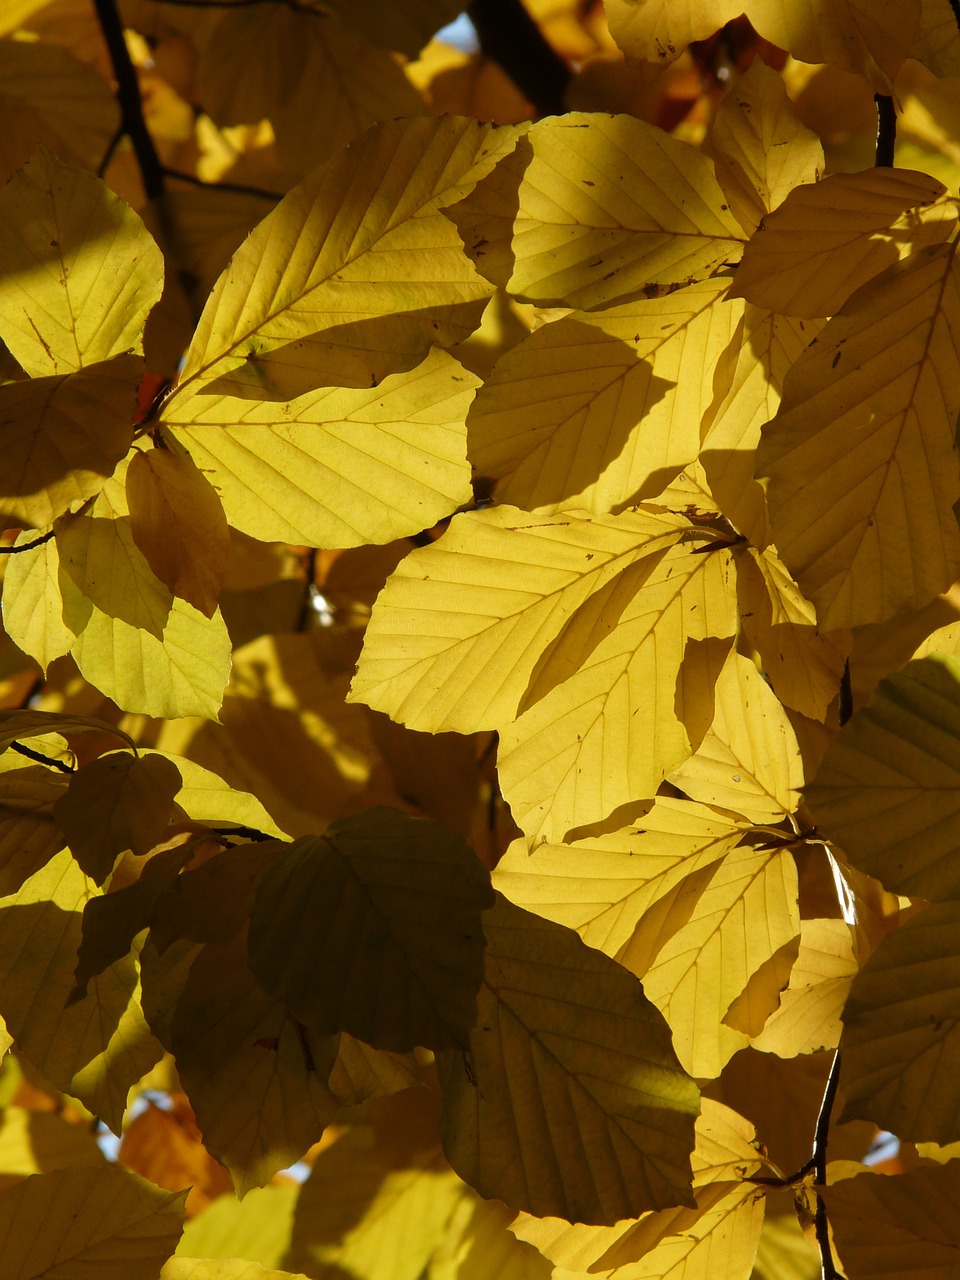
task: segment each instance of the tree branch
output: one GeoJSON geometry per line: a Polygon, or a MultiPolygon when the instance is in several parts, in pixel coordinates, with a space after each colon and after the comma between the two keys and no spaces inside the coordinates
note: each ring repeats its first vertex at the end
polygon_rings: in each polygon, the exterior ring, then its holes
{"type": "Polygon", "coordinates": [[[467,12],[476,29],[484,55],[497,62],[534,106],[540,116],[556,115],[566,112],[565,93],[571,78],[570,68],[545,39],[539,27],[519,0],[474,0],[468,5],[467,12]]]}
{"type": "MultiPolygon", "coordinates": [[[[826,1186],[827,1154],[828,1136],[833,1106],[838,1088],[840,1071],[840,1050],[835,1053],[828,1078],[817,1123],[814,1144],[814,1173],[816,1186],[826,1186]]],[[[825,1201],[817,1191],[817,1206],[815,1214],[815,1232],[821,1258],[822,1280],[845,1280],[834,1261],[829,1234],[829,1226],[825,1201]]]]}
{"type": "Polygon", "coordinates": [[[15,741],[10,744],[10,749],[20,755],[39,763],[71,775],[76,771],[62,761],[42,755],[42,754],[15,741]]]}
{"type": "Polygon", "coordinates": [[[878,125],[875,159],[875,167],[893,167],[897,127],[896,112],[892,97],[875,93],[874,98],[877,107],[878,125]]]}
{"type": "Polygon", "coordinates": [[[150,202],[163,196],[165,189],[163,169],[144,118],[138,80],[125,43],[122,27],[115,0],[93,0],[101,30],[108,48],[117,85],[117,98],[122,114],[122,129],[131,140],[141,173],[147,198],[150,202]]]}
{"type": "Polygon", "coordinates": [[[33,541],[19,546],[10,545],[8,546],[0,546],[0,554],[5,555],[11,555],[20,554],[36,548],[42,545],[54,537],[54,529],[50,530],[33,541]]]}

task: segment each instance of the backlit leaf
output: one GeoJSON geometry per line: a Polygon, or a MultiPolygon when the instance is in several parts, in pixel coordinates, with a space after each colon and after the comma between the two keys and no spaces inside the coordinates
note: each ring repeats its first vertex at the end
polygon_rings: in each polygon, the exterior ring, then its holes
{"type": "Polygon", "coordinates": [[[41,377],[0,386],[0,431],[5,463],[0,475],[0,512],[11,522],[38,527],[48,525],[72,505],[96,495],[128,449],[131,439],[136,387],[143,364],[139,356],[121,355],[71,374],[41,377]]]}
{"type": "Polygon", "coordinates": [[[81,936],[81,908],[98,890],[82,873],[67,849],[57,854],[0,907],[0,1011],[21,1052],[50,1083],[81,1100],[115,1132],[119,1132],[129,1090],[160,1057],[160,1046],[151,1035],[137,1001],[138,982],[137,967],[133,956],[124,958],[91,981],[87,997],[66,1006],[74,984],[73,972],[81,936]]]}
{"type": "Polygon", "coordinates": [[[802,921],[799,953],[793,965],[789,986],[783,991],[779,1007],[767,1021],[760,1035],[753,1039],[754,1048],[788,1057],[836,1047],[841,1033],[840,1015],[858,967],[851,927],[843,920],[815,919],[802,921]]]}
{"type": "Polygon", "coordinates": [[[159,299],[163,283],[163,256],[137,214],[90,172],[65,165],[43,149],[12,177],[0,194],[0,274],[5,278],[0,298],[0,335],[21,366],[32,376],[68,374],[126,352],[141,353],[143,327],[149,312],[159,299]]]}
{"type": "Polygon", "coordinates": [[[532,916],[502,900],[483,917],[487,943],[487,968],[468,1054],[446,1051],[438,1062],[444,1095],[443,1147],[454,1168],[481,1193],[532,1213],[606,1224],[663,1205],[691,1203],[689,1160],[699,1099],[697,1088],[679,1067],[664,1023],[635,980],[611,960],[586,947],[572,931],[532,916]]]}
{"type": "Polygon", "coordinates": [[[910,1140],[946,1143],[960,1139],[960,1105],[950,1081],[960,1066],[960,949],[959,945],[960,905],[952,902],[931,905],[905,921],[883,940],[854,979],[843,1013],[843,1084],[846,1101],[843,1118],[866,1118],[910,1140]]]}
{"type": "Polygon", "coordinates": [[[242,1258],[214,1259],[201,1259],[179,1256],[168,1259],[161,1270],[159,1280],[307,1280],[303,1275],[274,1269],[264,1269],[258,1264],[242,1258]]]}
{"type": "Polygon", "coordinates": [[[634,0],[608,0],[607,12],[611,33],[621,49],[632,57],[665,64],[673,62],[690,42],[705,39],[739,14],[736,0],[719,3],[715,0],[685,0],[681,5],[674,0],[649,0],[639,4],[634,0]]]}
{"type": "Polygon", "coordinates": [[[681,284],[708,277],[721,263],[738,261],[744,234],[726,204],[709,159],[701,151],[629,115],[571,114],[547,118],[535,125],[467,198],[447,212],[456,222],[468,254],[487,278],[524,301],[589,309],[636,297],[647,284],[681,284]]]}
{"type": "Polygon", "coordinates": [[[120,853],[128,849],[138,855],[146,854],[161,838],[171,819],[174,799],[181,786],[181,777],[174,763],[159,756],[138,758],[125,752],[106,754],[87,764],[72,776],[68,790],[55,804],[54,813],[82,870],[99,884],[103,883],[120,853]]]}
{"type": "Polygon", "coordinates": [[[251,914],[250,965],[261,984],[287,1004],[300,1021],[323,1035],[344,1029],[377,1047],[401,1051],[420,1045],[438,1049],[464,1044],[476,1013],[476,995],[483,971],[482,910],[493,902],[487,872],[464,840],[436,824],[411,818],[386,808],[334,823],[324,837],[304,837],[267,871],[259,886],[251,914]]]}
{"type": "Polygon", "coordinates": [[[62,829],[53,816],[53,807],[66,791],[67,779],[61,774],[39,765],[29,765],[24,761],[26,767],[6,770],[0,774],[0,896],[16,893],[27,879],[44,866],[66,843],[62,829]]]}
{"type": "Polygon", "coordinates": [[[246,240],[212,292],[186,356],[180,386],[201,382],[212,390],[256,398],[288,399],[320,385],[364,386],[422,362],[432,342],[450,346],[473,330],[492,291],[464,258],[458,235],[439,208],[462,198],[516,140],[516,128],[495,129],[464,118],[401,120],[378,126],[295,188],[246,240]]]}
{"type": "Polygon", "coordinates": [[[752,233],[765,215],[778,206],[796,185],[817,182],[823,173],[823,150],[818,136],[803,125],[789,97],[782,77],[757,58],[724,96],[712,123],[706,146],[716,165],[717,178],[741,225],[752,233]]]}
{"type": "MultiPolygon", "coordinates": [[[[51,662],[69,652],[76,640],[76,635],[63,620],[64,607],[59,578],[60,563],[56,540],[49,538],[36,548],[7,558],[2,596],[3,624],[8,635],[26,653],[36,658],[45,671],[51,662]]],[[[35,542],[38,536],[35,531],[25,530],[19,534],[15,545],[21,546],[35,542]]]]}
{"type": "Polygon", "coordinates": [[[413,728],[434,732],[451,729],[463,732],[495,727],[515,715],[533,668],[573,610],[619,572],[682,537],[688,526],[678,518],[636,512],[587,520],[573,515],[538,517],[507,506],[457,515],[442,539],[405,557],[379,596],[365,638],[364,651],[348,697],[364,702],[413,728]]]}
{"type": "Polygon", "coordinates": [[[851,862],[894,892],[936,900],[960,897],[960,872],[955,855],[960,832],[960,658],[938,653],[915,661],[881,683],[869,705],[858,711],[831,742],[817,775],[805,793],[820,829],[840,846],[851,862]]]}
{"type": "Polygon", "coordinates": [[[951,204],[943,203],[944,185],[926,174],[902,169],[876,168],[853,174],[831,174],[820,182],[809,182],[791,191],[748,243],[737,271],[733,291],[759,306],[806,318],[834,315],[855,290],[910,251],[946,239],[956,218],[951,204]],[[920,217],[926,206],[937,206],[942,218],[920,217]]]}
{"type": "Polygon", "coordinates": [[[478,392],[468,418],[470,460],[481,475],[496,480],[496,499],[530,510],[584,509],[602,514],[661,491],[666,480],[695,458],[700,443],[700,422],[713,397],[714,367],[740,317],[740,305],[724,300],[728,281],[722,277],[701,282],[661,298],[642,299],[593,314],[572,315],[542,327],[507,353],[478,392]]]}
{"type": "Polygon", "coordinates": [[[134,452],[125,474],[132,537],[155,575],[169,590],[209,618],[214,614],[228,567],[230,548],[227,520],[213,484],[189,458],[161,448],[134,452]]]}
{"type": "Polygon", "coordinates": [[[9,1280],[37,1280],[94,1274],[101,1280],[155,1280],[183,1231],[183,1195],[166,1192],[115,1166],[98,1169],[72,1168],[37,1174],[0,1193],[0,1237],[4,1242],[4,1267],[9,1280]]]}
{"type": "Polygon", "coordinates": [[[679,544],[648,567],[642,563],[602,589],[574,614],[538,668],[530,691],[550,690],[501,732],[498,765],[501,786],[515,820],[530,840],[562,841],[582,827],[608,819],[620,806],[653,797],[664,777],[692,752],[688,724],[708,727],[713,707],[713,686],[723,662],[735,624],[731,559],[725,547],[703,551],[679,544]]]}
{"type": "Polygon", "coordinates": [[[435,350],[413,371],[388,377],[371,388],[324,388],[283,404],[210,395],[175,397],[164,412],[164,421],[219,492],[231,525],[257,538],[328,547],[349,547],[418,533],[471,499],[470,470],[466,458],[464,420],[478,381],[450,356],[435,350]]]}
{"type": "Polygon", "coordinates": [[[771,524],[779,553],[805,595],[814,603],[821,628],[829,629],[882,620],[904,609],[920,607],[960,574],[960,536],[952,507],[960,496],[960,470],[954,436],[960,404],[960,279],[955,262],[955,244],[926,248],[865,286],[845,306],[788,374],[778,415],[764,430],[758,452],[758,475],[767,477],[771,524]]]}
{"type": "Polygon", "coordinates": [[[923,1166],[887,1177],[869,1172],[846,1178],[825,1189],[829,1218],[842,1265],[850,1280],[912,1280],[920,1274],[930,1280],[948,1280],[960,1263],[960,1168],[955,1160],[944,1166],[923,1166]]]}

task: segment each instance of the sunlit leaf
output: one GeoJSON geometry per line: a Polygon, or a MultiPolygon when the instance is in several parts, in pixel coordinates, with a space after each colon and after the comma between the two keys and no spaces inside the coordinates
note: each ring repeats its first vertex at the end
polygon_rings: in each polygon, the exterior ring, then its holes
{"type": "Polygon", "coordinates": [[[960,658],[943,653],[916,660],[880,684],[870,704],[856,713],[831,743],[818,773],[805,792],[821,830],[839,845],[851,862],[895,892],[936,900],[960,897],[960,872],[955,854],[960,833],[960,658]]]}
{"type": "Polygon", "coordinates": [[[73,1168],[35,1175],[0,1193],[0,1237],[4,1242],[4,1268],[11,1280],[32,1280],[92,1274],[103,1280],[155,1280],[182,1232],[183,1195],[165,1192],[117,1167],[107,1166],[101,1169],[73,1168]]]}
{"type": "Polygon", "coordinates": [[[960,1139],[960,1106],[950,1081],[960,1062],[960,948],[957,943],[960,906],[954,902],[930,905],[904,922],[883,940],[854,979],[844,1010],[842,1046],[846,1103],[843,1118],[866,1118],[910,1140],[945,1143],[960,1139]]]}
{"type": "Polygon", "coordinates": [[[68,374],[126,352],[141,353],[143,328],[147,315],[159,298],[163,283],[163,256],[137,214],[90,172],[63,165],[52,153],[42,150],[0,191],[0,273],[5,278],[0,298],[0,336],[26,371],[33,376],[68,374]]]}
{"type": "Polygon", "coordinates": [[[733,291],[759,306],[801,317],[830,316],[838,311],[855,290],[905,255],[924,245],[947,239],[956,216],[952,206],[943,202],[944,185],[926,174],[903,169],[877,168],[853,174],[832,174],[817,183],[809,182],[790,192],[776,211],[764,217],[762,227],[748,243],[737,271],[733,291]],[[940,203],[943,218],[920,218],[924,207],[940,203]]]}
{"type": "MultiPolygon", "coordinates": [[[[26,653],[35,658],[45,670],[51,662],[69,652],[76,640],[76,635],[63,620],[64,607],[59,578],[60,560],[55,538],[48,537],[40,546],[7,558],[2,596],[3,626],[10,638],[26,653]]],[[[25,546],[37,541],[36,531],[26,530],[19,534],[15,546],[25,546]]]]}
{"type": "Polygon", "coordinates": [[[524,301],[589,309],[638,296],[647,284],[681,284],[708,277],[721,263],[738,261],[744,233],[726,205],[710,160],[695,148],[634,117],[572,114],[545,119],[533,127],[464,201],[447,211],[458,227],[468,255],[487,278],[524,301]]]}
{"type": "Polygon", "coordinates": [[[736,0],[720,3],[715,0],[687,0],[682,5],[673,0],[649,0],[639,4],[632,0],[608,0],[608,17],[611,33],[622,50],[633,57],[666,64],[674,61],[692,41],[705,39],[739,14],[736,0]]]}
{"type": "Polygon", "coordinates": [[[483,918],[487,942],[487,967],[468,1053],[446,1051],[438,1060],[445,1101],[442,1125],[444,1149],[454,1168],[480,1192],[532,1213],[607,1224],[664,1205],[691,1203],[689,1157],[693,1144],[693,1121],[699,1107],[698,1090],[677,1064],[665,1024],[634,979],[611,960],[585,947],[574,932],[532,916],[501,899],[483,918]]]}
{"type": "Polygon", "coordinates": [[[738,220],[745,229],[752,232],[767,213],[776,208],[796,185],[817,182],[823,173],[823,150],[818,136],[803,125],[789,97],[783,78],[758,58],[723,97],[711,126],[707,146],[716,166],[717,177],[738,220]]]}
{"type": "Polygon", "coordinates": [[[161,1270],[159,1280],[307,1280],[303,1275],[274,1269],[264,1269],[254,1262],[241,1258],[211,1259],[199,1259],[179,1256],[168,1259],[161,1270]]]}
{"type": "Polygon", "coordinates": [[[779,1007],[767,1021],[761,1034],[753,1040],[754,1048],[788,1057],[836,1047],[841,1033],[840,1015],[858,967],[851,927],[844,920],[816,919],[802,921],[799,953],[793,965],[789,985],[782,995],[779,1007]]]}
{"type": "Polygon", "coordinates": [[[464,420],[478,381],[453,358],[437,350],[412,372],[388,377],[371,388],[324,388],[283,404],[208,395],[175,397],[163,419],[219,492],[230,524],[257,538],[328,547],[349,547],[418,533],[471,499],[470,470],[466,457],[464,420]]]}
{"type": "Polygon", "coordinates": [[[262,1189],[253,1188],[240,1202],[234,1194],[221,1196],[202,1213],[187,1223],[178,1251],[178,1256],[229,1260],[240,1256],[267,1269],[279,1267],[286,1257],[291,1231],[294,1211],[300,1189],[299,1184],[272,1184],[262,1189]]]}
{"type": "Polygon", "coordinates": [[[374,609],[350,699],[365,702],[413,728],[434,732],[449,729],[465,732],[494,727],[515,715],[534,665],[547,653],[571,611],[623,570],[682,537],[689,527],[680,518],[636,513],[587,520],[572,515],[539,517],[506,506],[457,516],[439,542],[408,554],[391,576],[374,609]]]}
{"type": "Polygon", "coordinates": [[[773,541],[804,594],[815,604],[820,625],[826,629],[877,621],[927,602],[960,574],[960,536],[952,507],[960,496],[960,480],[955,433],[960,403],[960,280],[954,260],[955,244],[924,249],[859,290],[788,373],[778,416],[765,428],[758,451],[758,475],[767,477],[773,541]]]}
{"type": "Polygon", "coordinates": [[[5,463],[0,475],[0,512],[12,521],[38,527],[48,525],[72,505],[98,494],[131,442],[136,388],[143,365],[139,356],[121,355],[71,374],[47,376],[0,386],[0,433],[5,463]]]}
{"type": "Polygon", "coordinates": [[[33,1173],[45,1173],[64,1168],[94,1168],[103,1166],[105,1158],[93,1136],[78,1125],[72,1124],[56,1113],[35,1111],[16,1106],[5,1106],[0,1125],[0,1188],[5,1189],[33,1173]]]}
{"type": "Polygon", "coordinates": [[[403,1051],[419,1045],[436,1049],[464,1046],[476,1014],[476,998],[483,971],[482,910],[493,902],[487,872],[464,840],[436,824],[409,818],[393,810],[381,809],[333,824],[323,837],[302,837],[267,872],[259,885],[251,914],[250,965],[259,981],[288,1005],[297,1018],[323,1035],[344,1029],[379,1048],[403,1051]]]}
{"type": "Polygon", "coordinates": [[[180,386],[201,382],[212,390],[258,398],[288,399],[318,385],[363,386],[421,362],[432,343],[449,345],[466,337],[476,325],[491,290],[465,259],[456,230],[439,209],[463,197],[517,139],[516,128],[495,129],[465,118],[437,119],[413,119],[380,125],[296,187],[244,242],[212,293],[186,357],[180,386]]]}

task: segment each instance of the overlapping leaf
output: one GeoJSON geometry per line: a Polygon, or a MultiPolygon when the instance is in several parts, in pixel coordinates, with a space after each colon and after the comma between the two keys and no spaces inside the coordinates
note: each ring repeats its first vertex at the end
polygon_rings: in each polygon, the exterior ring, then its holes
{"type": "Polygon", "coordinates": [[[487,967],[468,1053],[445,1051],[438,1062],[444,1095],[442,1127],[444,1150],[453,1167],[482,1194],[538,1214],[606,1224],[658,1207],[691,1203],[689,1160],[699,1099],[697,1088],[679,1067],[664,1023],[634,978],[606,957],[585,947],[573,931],[529,915],[501,899],[483,918],[487,942],[487,967]]]}
{"type": "Polygon", "coordinates": [[[540,517],[506,506],[458,516],[439,542],[407,555],[392,575],[374,608],[349,700],[363,701],[414,729],[471,731],[498,726],[515,716],[534,667],[553,644],[571,612],[625,569],[674,543],[690,528],[682,519],[639,512],[588,520],[574,515],[540,517]]]}
{"type": "Polygon", "coordinates": [[[960,398],[960,279],[955,260],[956,244],[928,247],[875,279],[850,300],[788,374],[778,415],[764,430],[758,453],[758,476],[767,477],[773,539],[787,567],[816,608],[820,627],[827,629],[877,621],[927,602],[960,574],[960,536],[952,507],[960,496],[960,479],[955,432],[960,398]]]}
{"type": "Polygon", "coordinates": [[[211,390],[254,398],[288,399],[320,385],[368,386],[386,375],[418,365],[433,343],[449,345],[466,337],[476,325],[491,290],[465,259],[455,230],[438,210],[462,197],[516,141],[518,128],[497,128],[450,116],[439,120],[415,119],[377,126],[345,152],[317,170],[295,188],[246,240],[213,290],[187,354],[180,385],[201,384],[211,390]]]}
{"type": "Polygon", "coordinates": [[[744,233],[726,204],[709,159],[693,147],[634,117],[573,114],[545,119],[533,127],[465,200],[447,211],[459,228],[467,253],[487,278],[524,301],[589,309],[638,296],[647,284],[682,284],[707,277],[721,264],[738,260],[744,233]]]}
{"type": "Polygon", "coordinates": [[[303,837],[263,876],[251,913],[250,964],[261,985],[282,999],[302,1022],[324,1035],[343,1029],[380,1048],[405,1051],[421,1045],[438,1050],[464,1044],[476,1014],[477,991],[483,971],[483,936],[480,913],[493,902],[487,872],[464,840],[436,824],[406,817],[395,810],[381,809],[333,824],[324,837],[303,837]]]}
{"type": "Polygon", "coordinates": [[[941,653],[911,662],[904,670],[882,682],[869,705],[857,712],[828,748],[819,772],[805,792],[821,830],[837,843],[855,866],[875,877],[894,892],[937,900],[953,900],[960,896],[960,872],[955,855],[960,834],[960,658],[941,653]]]}
{"type": "Polygon", "coordinates": [[[760,1035],[753,1040],[753,1048],[787,1057],[816,1052],[824,1048],[836,1048],[841,1030],[840,1016],[858,966],[851,926],[842,920],[829,919],[802,920],[799,953],[792,967],[789,984],[782,994],[779,1007],[766,1022],[760,1035]]]}
{"type": "Polygon", "coordinates": [[[412,535],[434,524],[471,498],[464,420],[478,380],[451,357],[436,350],[416,369],[362,389],[329,388],[307,393],[283,405],[207,394],[174,397],[163,419],[219,492],[231,525],[257,538],[328,547],[347,547],[412,535]]]}

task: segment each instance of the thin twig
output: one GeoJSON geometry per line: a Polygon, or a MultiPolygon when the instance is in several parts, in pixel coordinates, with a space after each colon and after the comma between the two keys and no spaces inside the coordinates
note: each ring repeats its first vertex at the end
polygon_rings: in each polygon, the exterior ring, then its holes
{"type": "Polygon", "coordinates": [[[97,176],[102,179],[115,153],[117,147],[120,141],[124,136],[126,131],[122,119],[108,144],[101,161],[97,169],[97,176]]]}
{"type": "Polygon", "coordinates": [[[73,774],[75,770],[63,762],[46,756],[15,741],[10,744],[10,749],[20,755],[39,763],[53,768],[67,774],[73,774]]]}
{"type": "Polygon", "coordinates": [[[42,545],[54,537],[54,529],[50,530],[33,541],[19,546],[12,545],[6,546],[0,546],[0,554],[5,555],[13,555],[23,553],[31,550],[42,545]]]}
{"type": "Polygon", "coordinates": [[[210,182],[191,174],[180,171],[166,166],[162,166],[162,172],[165,178],[181,181],[205,189],[213,191],[224,191],[251,196],[276,202],[282,199],[282,193],[273,192],[266,189],[248,185],[221,181],[210,182]]]}
{"type": "MultiPolygon", "coordinates": [[[[817,1123],[814,1144],[814,1167],[815,1183],[817,1187],[826,1185],[828,1136],[832,1111],[838,1087],[840,1071],[840,1050],[835,1053],[828,1078],[817,1123]]],[[[845,1280],[834,1261],[829,1234],[829,1225],[825,1201],[817,1191],[817,1205],[815,1215],[815,1232],[821,1259],[822,1280],[845,1280]]]]}
{"type": "Polygon", "coordinates": [[[240,836],[254,842],[268,841],[277,838],[254,828],[243,826],[222,827],[212,826],[208,829],[215,834],[227,836],[240,836]]]}
{"type": "Polygon", "coordinates": [[[108,48],[117,85],[117,99],[121,109],[123,131],[131,140],[140,170],[147,199],[151,201],[161,198],[165,189],[163,170],[144,118],[138,80],[125,42],[122,23],[114,0],[93,0],[102,34],[108,48]]]}
{"type": "Polygon", "coordinates": [[[571,69],[546,40],[538,25],[519,0],[474,0],[466,9],[477,32],[483,53],[505,71],[541,116],[557,115],[566,112],[565,93],[571,79],[571,69]]]}
{"type": "Polygon", "coordinates": [[[841,728],[849,721],[853,713],[853,698],[849,659],[845,662],[839,690],[839,721],[841,728]]]}
{"type": "Polygon", "coordinates": [[[877,107],[878,125],[875,160],[875,167],[893,167],[897,128],[896,111],[892,97],[875,93],[874,98],[877,107]]]}

